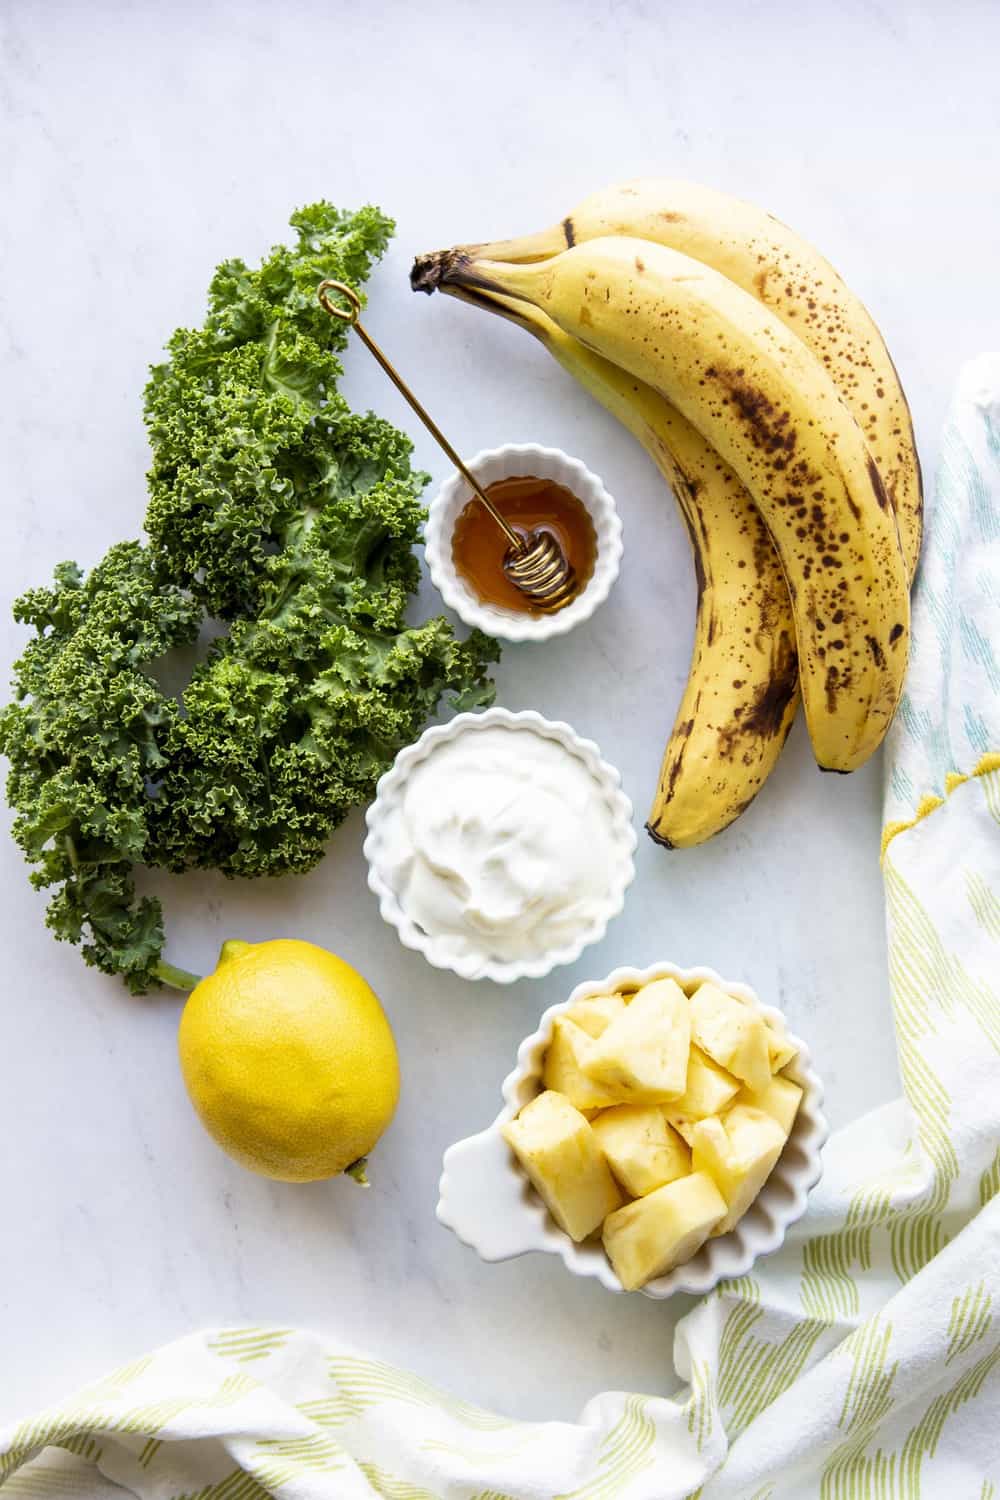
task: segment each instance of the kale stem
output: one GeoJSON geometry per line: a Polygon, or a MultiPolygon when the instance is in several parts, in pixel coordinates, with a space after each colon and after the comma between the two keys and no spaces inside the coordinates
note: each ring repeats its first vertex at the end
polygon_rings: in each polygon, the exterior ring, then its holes
{"type": "MultiPolygon", "coordinates": [[[[201,977],[171,964],[161,958],[154,967],[153,974],[164,985],[186,993],[192,990],[201,982],[201,977]]],[[[79,876],[79,860],[74,840],[70,834],[63,834],[63,840],[65,849],[74,877],[79,876]]]]}
{"type": "Polygon", "coordinates": [[[192,991],[201,981],[201,977],[179,968],[160,958],[153,970],[155,977],[163,984],[181,991],[192,991]]]}

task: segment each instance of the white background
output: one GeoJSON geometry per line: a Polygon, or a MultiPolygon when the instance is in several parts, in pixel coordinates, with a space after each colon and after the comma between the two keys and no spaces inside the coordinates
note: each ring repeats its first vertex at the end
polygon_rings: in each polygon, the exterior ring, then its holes
{"type": "MultiPolygon", "coordinates": [[[[686,669],[695,597],[685,538],[671,499],[638,449],[524,335],[446,299],[413,297],[406,276],[415,251],[540,228],[598,185],[646,172],[692,177],[759,201],[820,244],[877,313],[911,397],[926,471],[959,361],[997,340],[1000,10],[993,4],[786,4],[555,0],[497,5],[179,1],[158,5],[7,0],[0,10],[0,380],[0,627],[5,665],[25,638],[9,621],[10,600],[69,555],[86,564],[141,526],[147,453],[140,407],[146,367],[176,324],[200,322],[210,271],[225,256],[257,257],[282,236],[289,211],[322,195],[348,206],[371,198],[398,218],[398,237],[373,282],[369,324],[464,451],[515,439],[561,445],[603,474],[625,517],[626,556],[619,585],[598,617],[562,643],[505,652],[498,701],[567,719],[621,768],[641,823],[686,669]]],[[[643,840],[626,913],[574,969],[505,990],[442,976],[399,947],[365,888],[360,814],[337,833],[324,866],[306,878],[253,887],[204,876],[162,881],[172,959],[204,972],[224,937],[307,936],[360,966],[384,1000],[400,1044],[406,1091],[395,1124],[375,1156],[368,1195],[343,1182],[298,1188],[265,1183],[229,1163],[201,1133],[175,1067],[176,996],[135,1000],[50,939],[14,845],[0,844],[4,970],[0,994],[0,1163],[0,1421],[27,1411],[153,1345],[206,1324],[243,1321],[309,1325],[513,1414],[570,1417],[599,1389],[671,1390],[671,1336],[678,1305],[614,1296],[542,1256],[488,1268],[433,1220],[442,1148],[492,1119],[518,1040],[571,984],[626,962],[706,963],[755,985],[812,1042],[836,1125],[896,1093],[878,864],[880,767],[841,780],[815,771],[800,723],[773,779],[736,828],[701,850],[669,854],[643,840]]],[[[402,403],[359,347],[350,355],[347,395],[413,429],[402,403]]],[[[418,431],[417,456],[440,483],[446,464],[418,431]]]]}

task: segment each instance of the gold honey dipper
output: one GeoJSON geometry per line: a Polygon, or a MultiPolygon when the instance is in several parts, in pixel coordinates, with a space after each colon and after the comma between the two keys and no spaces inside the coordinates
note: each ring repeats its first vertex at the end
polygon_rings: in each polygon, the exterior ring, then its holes
{"type": "Polygon", "coordinates": [[[327,314],[351,326],[508,539],[509,547],[502,562],[506,578],[538,609],[554,613],[572,601],[577,591],[576,577],[556,538],[545,531],[520,533],[510,526],[488,497],[481,485],[360,322],[360,300],[352,287],[335,280],[324,280],[317,289],[319,302],[327,314]],[[337,305],[328,297],[330,292],[338,293],[349,303],[347,307],[337,305]]]}

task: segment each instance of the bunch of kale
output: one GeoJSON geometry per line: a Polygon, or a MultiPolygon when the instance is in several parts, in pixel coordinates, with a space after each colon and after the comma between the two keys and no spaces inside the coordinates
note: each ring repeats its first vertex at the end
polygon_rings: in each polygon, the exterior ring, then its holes
{"type": "Polygon", "coordinates": [[[464,709],[492,701],[486,665],[497,657],[495,643],[478,633],[459,643],[442,617],[408,628],[403,617],[420,575],[414,551],[424,514],[418,500],[427,477],[410,469],[410,441],[381,418],[353,413],[337,390],[345,329],[320,309],[315,289],[325,277],[360,285],[387,244],[394,225],[373,207],[347,214],[321,202],[292,216],[298,244],[274,250],[257,270],[229,260],[214,275],[204,327],[176,331],[146,390],[145,413],[153,454],[146,525],[149,543],[119,543],[86,575],[72,562],[57,567],[53,586],[32,590],[16,602],[14,615],[36,631],[15,669],[16,700],[0,714],[0,749],[9,759],[8,799],[17,814],[14,829],[38,887],[51,887],[47,922],[59,938],[82,944],[86,961],[123,978],[133,992],[190,979],[164,961],[160,903],[136,895],[133,866],[209,867],[246,877],[308,870],[321,859],[329,836],[355,805],[365,802],[401,747],[415,738],[446,692],[464,709]],[[164,656],[196,641],[207,619],[227,627],[177,698],[159,686],[164,656]]]}

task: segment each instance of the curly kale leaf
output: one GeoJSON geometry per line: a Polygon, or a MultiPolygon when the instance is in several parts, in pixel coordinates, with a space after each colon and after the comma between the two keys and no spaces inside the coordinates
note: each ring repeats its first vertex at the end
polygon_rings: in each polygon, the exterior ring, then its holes
{"type": "MultiPolygon", "coordinates": [[[[387,243],[394,225],[373,207],[349,215],[320,202],[292,216],[299,240],[292,248],[277,247],[256,271],[237,260],[224,262],[212,280],[207,321],[200,330],[179,329],[168,344],[169,360],[153,368],[146,392],[146,420],[153,451],[146,529],[177,579],[193,590],[212,614],[226,621],[258,612],[268,557],[285,546],[290,528],[332,498],[330,464],[338,455],[314,424],[327,402],[334,417],[350,418],[349,409],[335,388],[343,369],[332,348],[345,344],[347,327],[328,316],[317,303],[316,287],[325,278],[361,283],[387,243]]],[[[408,475],[410,444],[395,433],[394,460],[408,475]]],[[[412,476],[414,500],[420,495],[421,478],[412,476]]]]}
{"type": "Polygon", "coordinates": [[[444,695],[452,694],[454,705],[469,709],[492,701],[493,689],[484,669],[499,654],[493,641],[477,632],[460,644],[443,618],[407,629],[402,616],[417,573],[410,547],[418,525],[406,484],[391,480],[329,506],[293,550],[272,561],[262,612],[255,621],[239,620],[196,673],[184,696],[185,716],[174,725],[156,821],[157,856],[172,869],[209,864],[233,875],[250,876],[308,870],[321,859],[330,835],[354,806],[371,800],[377,783],[402,747],[416,738],[444,695]]]}
{"type": "Polygon", "coordinates": [[[178,705],[159,689],[145,669],[148,663],[197,637],[202,610],[181,588],[158,582],[156,559],[137,542],[113,546],[102,563],[85,578],[72,562],[57,567],[54,587],[31,590],[15,603],[15,618],[35,627],[36,634],[15,666],[16,699],[0,714],[0,751],[10,759],[7,799],[17,811],[13,833],[34,868],[31,879],[37,888],[55,887],[46,919],[58,938],[83,945],[84,958],[107,972],[118,972],[138,991],[146,988],[164,942],[159,904],[136,896],[131,868],[148,859],[151,791],[167,765],[167,741],[179,718],[178,705]]]}
{"type": "Polygon", "coordinates": [[[122,977],[137,994],[162,982],[188,987],[193,978],[163,962],[163,917],[158,903],[135,893],[134,866],[217,867],[232,876],[276,875],[311,868],[351,808],[369,799],[400,748],[417,736],[444,696],[463,709],[493,701],[486,665],[497,657],[496,644],[477,633],[460,644],[443,618],[408,627],[404,614],[420,577],[414,550],[424,517],[419,498],[427,477],[411,470],[409,439],[377,416],[353,414],[336,388],[346,329],[319,308],[315,288],[326,277],[359,284],[387,243],[393,224],[373,207],[349,215],[321,202],[292,216],[298,243],[274,250],[256,270],[234,259],[215,272],[204,327],[175,333],[146,390],[146,418],[153,452],[146,523],[150,544],[122,543],[85,577],[72,563],[57,569],[55,587],[28,592],[16,605],[17,617],[37,632],[15,668],[16,701],[0,714],[0,750],[11,762],[7,797],[17,813],[14,830],[39,887],[52,888],[47,919],[58,937],[81,944],[87,961],[122,977]],[[159,687],[151,666],[176,647],[193,643],[207,614],[230,625],[177,700],[159,687]]]}

